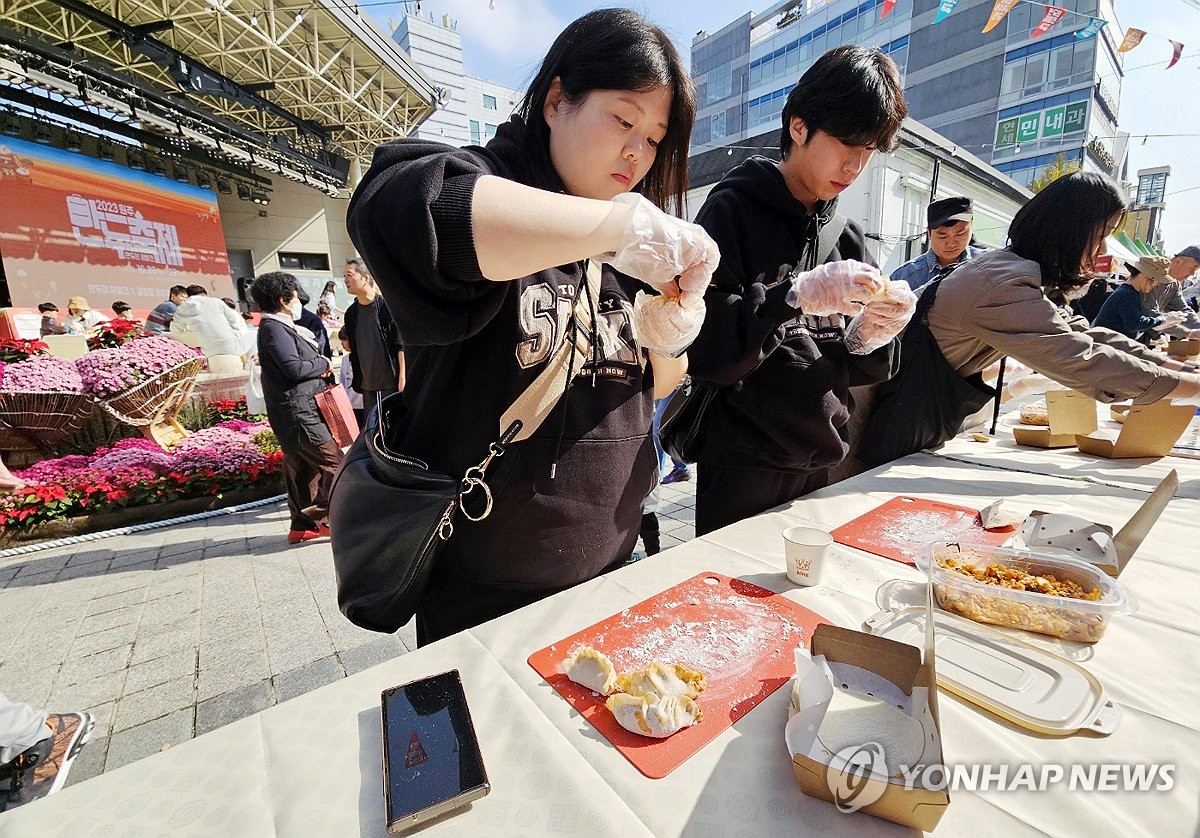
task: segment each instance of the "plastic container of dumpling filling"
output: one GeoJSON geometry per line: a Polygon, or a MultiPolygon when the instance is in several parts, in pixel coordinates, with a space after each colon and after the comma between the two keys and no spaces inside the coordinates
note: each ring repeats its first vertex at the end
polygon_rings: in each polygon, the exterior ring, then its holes
{"type": "Polygon", "coordinates": [[[1031,631],[1078,642],[1094,643],[1102,637],[1112,617],[1133,612],[1137,606],[1121,582],[1093,565],[1070,557],[985,545],[943,542],[932,544],[925,555],[917,557],[917,567],[929,574],[935,599],[943,609],[979,622],[1031,631]],[[994,564],[999,575],[1003,576],[1006,570],[1020,571],[1038,577],[1075,582],[1086,592],[1099,591],[1096,599],[1085,599],[1021,589],[980,581],[947,565],[952,563],[962,567],[983,570],[994,564]]]}

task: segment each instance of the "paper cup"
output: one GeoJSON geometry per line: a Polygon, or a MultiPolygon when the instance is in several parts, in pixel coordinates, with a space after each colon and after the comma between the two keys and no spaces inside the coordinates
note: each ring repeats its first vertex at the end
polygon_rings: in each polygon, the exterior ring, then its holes
{"type": "Polygon", "coordinates": [[[786,571],[788,577],[795,585],[810,586],[819,583],[821,570],[832,542],[832,537],[830,533],[818,529],[806,527],[791,527],[784,531],[786,571]]]}

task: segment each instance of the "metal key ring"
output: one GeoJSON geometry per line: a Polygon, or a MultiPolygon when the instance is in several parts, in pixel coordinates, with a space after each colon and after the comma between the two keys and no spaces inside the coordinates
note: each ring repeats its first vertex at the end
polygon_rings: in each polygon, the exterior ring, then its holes
{"type": "Polygon", "coordinates": [[[493,497],[490,489],[484,481],[473,477],[469,477],[464,480],[464,488],[459,494],[460,508],[464,516],[469,520],[475,522],[482,521],[490,515],[493,507],[493,497]],[[472,515],[467,508],[466,501],[467,497],[474,491],[476,487],[480,487],[485,494],[485,507],[481,515],[477,516],[472,515]]]}

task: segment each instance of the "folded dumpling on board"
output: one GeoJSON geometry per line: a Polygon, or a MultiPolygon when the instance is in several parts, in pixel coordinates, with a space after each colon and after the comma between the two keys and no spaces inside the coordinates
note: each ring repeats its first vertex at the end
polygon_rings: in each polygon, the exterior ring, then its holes
{"type": "Polygon", "coordinates": [[[611,695],[617,688],[617,673],[609,658],[601,652],[591,647],[583,647],[573,652],[562,664],[563,671],[569,679],[592,691],[605,696],[611,695]]]}
{"type": "Polygon", "coordinates": [[[702,714],[699,705],[691,698],[685,695],[676,695],[661,697],[655,695],[637,696],[618,692],[608,698],[606,705],[620,725],[631,732],[654,738],[666,738],[682,729],[693,725],[701,720],[702,714]]]}
{"type": "Polygon", "coordinates": [[[660,697],[685,696],[691,699],[698,698],[705,688],[705,678],[702,672],[692,670],[680,664],[666,664],[655,662],[640,670],[619,675],[616,680],[617,687],[624,692],[634,696],[648,696],[652,695],[660,697]]]}

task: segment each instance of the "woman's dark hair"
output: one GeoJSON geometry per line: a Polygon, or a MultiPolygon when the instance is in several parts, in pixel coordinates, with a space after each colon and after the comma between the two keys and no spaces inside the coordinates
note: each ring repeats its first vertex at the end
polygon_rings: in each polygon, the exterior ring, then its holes
{"type": "Polygon", "coordinates": [[[1085,283],[1091,278],[1083,275],[1083,260],[1105,230],[1107,224],[1114,215],[1124,215],[1128,208],[1128,202],[1120,186],[1108,177],[1092,172],[1074,172],[1052,182],[1027,202],[1015,215],[1009,229],[1010,247],[1018,256],[1039,263],[1043,288],[1048,292],[1055,288],[1075,288],[1085,283]]]}
{"type": "Polygon", "coordinates": [[[525,151],[542,166],[550,167],[548,126],[544,117],[544,105],[554,79],[559,77],[564,98],[570,107],[580,107],[593,90],[649,91],[664,86],[672,91],[667,133],[658,146],[655,161],[636,190],[661,209],[683,213],[687,188],[687,155],[695,112],[695,92],[690,78],[672,42],[661,29],[629,9],[600,9],[584,15],[569,25],[555,40],[520,104],[517,112],[527,125],[525,151]]]}
{"type": "Polygon", "coordinates": [[[890,152],[896,147],[899,129],[908,112],[900,74],[893,60],[878,49],[844,44],[826,52],[805,72],[790,93],[782,112],[781,153],[785,159],[793,146],[790,130],[791,119],[800,116],[808,129],[806,146],[816,131],[823,131],[848,146],[875,146],[879,151],[890,152]]]}
{"type": "Polygon", "coordinates": [[[280,300],[289,299],[299,291],[299,285],[295,276],[291,274],[277,271],[263,274],[256,277],[251,288],[251,295],[262,311],[266,313],[277,313],[282,310],[280,300]]]}
{"type": "Polygon", "coordinates": [[[322,295],[335,291],[335,282],[330,279],[325,285],[322,295]]]}

